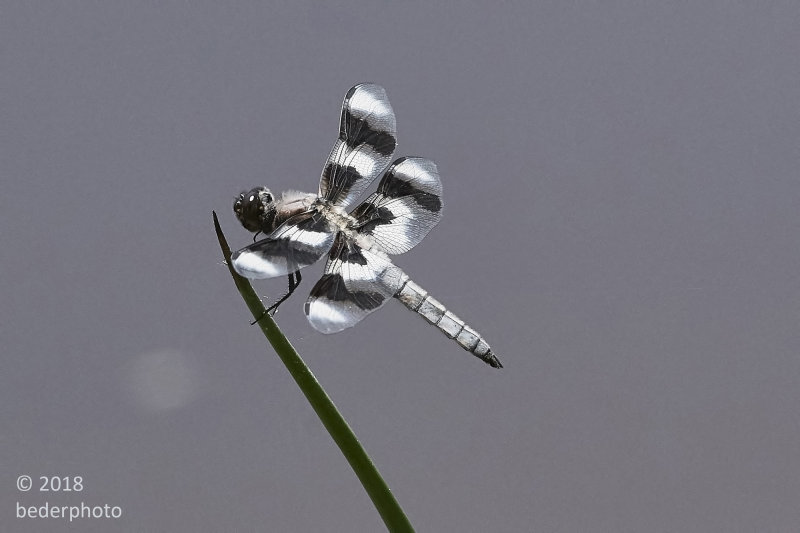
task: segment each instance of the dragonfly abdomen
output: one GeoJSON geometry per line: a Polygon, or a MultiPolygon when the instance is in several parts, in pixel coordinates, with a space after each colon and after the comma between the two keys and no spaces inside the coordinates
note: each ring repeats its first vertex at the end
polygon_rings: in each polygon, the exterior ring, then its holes
{"type": "Polygon", "coordinates": [[[450,311],[440,302],[431,296],[420,286],[408,278],[394,296],[410,309],[418,314],[441,331],[448,337],[454,340],[462,347],[494,368],[502,368],[502,365],[483,337],[472,328],[450,311]]]}

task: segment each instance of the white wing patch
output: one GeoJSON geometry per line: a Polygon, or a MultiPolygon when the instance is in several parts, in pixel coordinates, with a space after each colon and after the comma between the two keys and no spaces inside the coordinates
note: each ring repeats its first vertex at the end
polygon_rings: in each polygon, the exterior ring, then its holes
{"type": "Polygon", "coordinates": [[[325,218],[312,211],[296,216],[280,226],[266,238],[236,252],[232,256],[233,267],[240,275],[252,279],[260,279],[271,278],[289,274],[314,263],[327,253],[334,241],[336,228],[325,218]]]}
{"type": "Polygon", "coordinates": [[[355,244],[340,236],[334,245],[325,269],[325,273],[312,290],[305,307],[307,318],[314,328],[324,333],[334,333],[353,326],[369,314],[384,305],[401,288],[408,277],[384,255],[380,253],[362,249],[355,244]]]}
{"type": "Polygon", "coordinates": [[[380,174],[390,161],[396,145],[396,124],[394,114],[384,89],[375,84],[359,84],[350,89],[344,99],[341,114],[339,136],[332,149],[322,173],[319,191],[321,197],[336,206],[347,207],[360,196],[373,180],[380,174]]]}
{"type": "Polygon", "coordinates": [[[442,205],[441,199],[442,189],[438,171],[435,164],[431,160],[420,158],[400,158],[391,165],[384,175],[376,192],[350,213],[356,219],[359,232],[373,237],[375,243],[387,253],[394,254],[404,253],[420,242],[440,220],[442,205]]]}

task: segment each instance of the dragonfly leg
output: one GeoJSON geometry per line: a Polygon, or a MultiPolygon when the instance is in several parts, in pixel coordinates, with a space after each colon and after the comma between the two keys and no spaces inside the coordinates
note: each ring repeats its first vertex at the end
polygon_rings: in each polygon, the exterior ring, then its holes
{"type": "Polygon", "coordinates": [[[274,316],[281,304],[290,297],[300,284],[302,278],[299,270],[288,275],[288,292],[277,301],[269,307],[266,311],[270,316],[274,316]]]}

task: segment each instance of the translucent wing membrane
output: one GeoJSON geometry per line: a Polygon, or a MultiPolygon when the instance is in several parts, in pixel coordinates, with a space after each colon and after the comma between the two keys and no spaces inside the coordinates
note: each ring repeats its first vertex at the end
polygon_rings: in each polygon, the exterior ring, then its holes
{"type": "Polygon", "coordinates": [[[336,239],[325,269],[325,273],[312,290],[310,296],[305,305],[305,311],[308,319],[314,328],[324,333],[335,333],[355,325],[366,316],[379,308],[401,288],[408,277],[384,255],[361,248],[341,235],[336,239]]]}
{"type": "Polygon", "coordinates": [[[351,215],[356,218],[358,231],[372,236],[375,242],[386,252],[392,254],[404,253],[419,243],[440,220],[442,205],[442,187],[436,166],[431,160],[414,157],[397,159],[387,170],[374,194],[352,211],[351,215]]]}
{"type": "Polygon", "coordinates": [[[333,147],[322,173],[320,184],[320,196],[337,206],[346,207],[358,198],[375,178],[383,171],[390,161],[396,145],[396,125],[393,111],[383,88],[374,84],[359,84],[350,89],[344,99],[342,108],[339,137],[333,147]]]}
{"type": "Polygon", "coordinates": [[[266,238],[240,250],[232,254],[233,267],[242,276],[253,279],[262,279],[286,275],[314,263],[327,253],[334,241],[336,228],[323,216],[313,211],[309,211],[293,217],[277,228],[266,238]]]}

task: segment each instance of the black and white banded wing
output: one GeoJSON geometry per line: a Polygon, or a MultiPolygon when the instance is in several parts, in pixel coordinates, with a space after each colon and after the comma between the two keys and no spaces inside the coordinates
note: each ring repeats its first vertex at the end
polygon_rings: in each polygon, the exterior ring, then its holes
{"type": "Polygon", "coordinates": [[[403,285],[408,277],[383,254],[363,249],[340,234],[333,247],[324,274],[314,287],[305,305],[305,312],[309,321],[315,329],[323,333],[335,333],[353,326],[394,296],[403,285]]]}
{"type": "Polygon", "coordinates": [[[333,147],[322,173],[320,184],[320,197],[339,207],[347,207],[360,196],[369,185],[389,164],[396,145],[396,125],[394,113],[383,88],[374,84],[359,84],[350,89],[344,99],[342,108],[339,137],[333,147]]]}
{"type": "Polygon", "coordinates": [[[442,207],[442,186],[436,166],[432,160],[415,157],[405,157],[397,160],[389,167],[381,180],[377,190],[355,209],[350,213],[357,221],[356,227],[360,233],[372,236],[376,244],[387,253],[394,254],[404,253],[419,243],[440,220],[442,207]]]}
{"type": "Polygon", "coordinates": [[[336,229],[326,218],[312,211],[293,216],[264,239],[233,253],[231,257],[234,269],[242,276],[252,279],[262,279],[286,275],[316,262],[329,251],[335,239],[336,229]]]}

